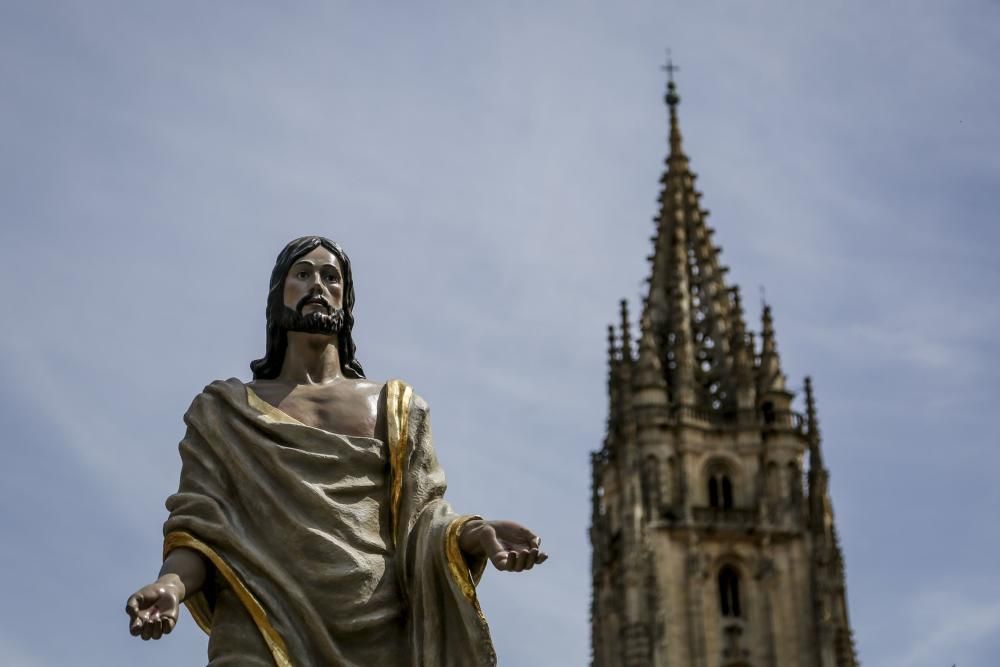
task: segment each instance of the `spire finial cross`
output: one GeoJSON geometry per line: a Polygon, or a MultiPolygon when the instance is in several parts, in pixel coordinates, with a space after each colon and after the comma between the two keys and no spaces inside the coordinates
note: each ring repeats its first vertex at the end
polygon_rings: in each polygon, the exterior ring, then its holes
{"type": "Polygon", "coordinates": [[[681,69],[673,64],[671,55],[671,51],[668,47],[667,52],[667,61],[666,65],[661,66],[661,69],[668,73],[668,83],[674,83],[673,76],[674,72],[678,71],[681,69]]]}

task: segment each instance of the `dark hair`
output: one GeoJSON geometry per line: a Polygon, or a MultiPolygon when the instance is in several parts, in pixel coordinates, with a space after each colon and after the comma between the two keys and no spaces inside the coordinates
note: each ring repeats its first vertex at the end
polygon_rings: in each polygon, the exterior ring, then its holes
{"type": "Polygon", "coordinates": [[[365,378],[362,366],[355,357],[356,347],[352,338],[354,319],[352,313],[355,297],[350,261],[343,249],[334,241],[320,236],[305,236],[289,242],[277,257],[271,276],[266,308],[266,349],[264,357],[250,363],[253,379],[273,379],[279,375],[286,353],[288,341],[287,331],[282,325],[282,312],[285,307],[283,295],[285,279],[293,264],[306,254],[321,246],[330,251],[339,260],[343,281],[343,325],[338,335],[337,343],[342,373],[348,378],[365,378]]]}

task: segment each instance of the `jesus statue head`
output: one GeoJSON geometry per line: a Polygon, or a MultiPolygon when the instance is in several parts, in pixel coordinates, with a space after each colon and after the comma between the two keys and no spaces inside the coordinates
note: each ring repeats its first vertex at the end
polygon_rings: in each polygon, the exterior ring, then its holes
{"type": "Polygon", "coordinates": [[[254,380],[275,379],[281,371],[288,345],[288,331],[335,336],[343,376],[351,378],[365,378],[363,368],[355,356],[356,346],[352,338],[354,319],[352,314],[355,298],[350,261],[346,253],[336,242],[321,236],[305,236],[289,242],[277,257],[270,281],[266,309],[266,348],[264,357],[250,363],[254,380]],[[327,258],[318,265],[309,258],[323,254],[327,258]]]}

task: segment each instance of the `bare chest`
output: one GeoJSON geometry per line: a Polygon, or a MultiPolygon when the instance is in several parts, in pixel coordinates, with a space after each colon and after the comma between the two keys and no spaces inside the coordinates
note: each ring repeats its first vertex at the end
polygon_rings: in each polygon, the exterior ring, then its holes
{"type": "Polygon", "coordinates": [[[263,383],[254,383],[251,387],[261,399],[302,423],[334,433],[346,435],[379,438],[378,399],[380,392],[380,385],[368,382],[362,383],[346,383],[337,385],[298,385],[293,387],[263,383]]]}

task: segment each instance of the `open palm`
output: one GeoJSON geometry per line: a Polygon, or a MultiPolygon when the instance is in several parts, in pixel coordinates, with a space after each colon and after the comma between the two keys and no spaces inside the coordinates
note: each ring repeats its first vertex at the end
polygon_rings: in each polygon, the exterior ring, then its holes
{"type": "Polygon", "coordinates": [[[474,526],[470,525],[471,533],[463,542],[468,542],[472,549],[488,557],[497,570],[518,572],[530,569],[535,565],[543,562],[549,557],[539,550],[541,539],[531,531],[518,523],[510,521],[484,521],[477,521],[474,526]]]}

